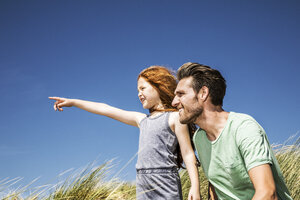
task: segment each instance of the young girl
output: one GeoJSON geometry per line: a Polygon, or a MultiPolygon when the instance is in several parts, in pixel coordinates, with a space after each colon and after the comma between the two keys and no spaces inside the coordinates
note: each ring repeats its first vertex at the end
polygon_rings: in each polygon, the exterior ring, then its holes
{"type": "Polygon", "coordinates": [[[138,77],[138,96],[142,104],[144,109],[149,109],[150,115],[142,113],[122,110],[103,103],[99,103],[75,99],[71,99],[56,97],[48,97],[56,101],[54,104],[54,110],[63,111],[63,107],[70,107],[74,106],[92,113],[106,116],[127,124],[135,126],[140,128],[139,148],[136,168],[137,172],[136,181],[137,199],[143,200],[147,199],[160,200],[182,200],[182,195],[181,186],[178,169],[181,165],[181,159],[183,159],[191,181],[191,186],[188,199],[193,200],[200,199],[200,191],[197,167],[195,155],[191,145],[188,126],[184,125],[179,122],[179,114],[171,105],[173,99],[176,86],[176,80],[169,70],[164,67],[158,66],[151,66],[140,73],[138,77]],[[178,151],[180,145],[180,152],[178,151]]]}

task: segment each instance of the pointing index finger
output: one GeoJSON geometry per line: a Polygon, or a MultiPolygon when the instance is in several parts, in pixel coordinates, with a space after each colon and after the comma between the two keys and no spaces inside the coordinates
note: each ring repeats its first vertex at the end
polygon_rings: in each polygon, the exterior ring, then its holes
{"type": "Polygon", "coordinates": [[[49,99],[56,100],[60,100],[62,98],[58,97],[48,97],[49,99]]]}

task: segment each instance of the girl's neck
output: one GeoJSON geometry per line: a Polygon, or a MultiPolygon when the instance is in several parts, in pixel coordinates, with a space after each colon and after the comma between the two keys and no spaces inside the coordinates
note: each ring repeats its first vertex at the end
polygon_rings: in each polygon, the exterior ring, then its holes
{"type": "Polygon", "coordinates": [[[166,111],[160,111],[157,110],[150,112],[150,116],[153,117],[157,116],[165,112],[166,111]]]}
{"type": "Polygon", "coordinates": [[[164,112],[165,109],[162,103],[160,101],[160,103],[156,105],[149,109],[150,115],[153,115],[158,112],[161,113],[159,112],[164,112]]]}

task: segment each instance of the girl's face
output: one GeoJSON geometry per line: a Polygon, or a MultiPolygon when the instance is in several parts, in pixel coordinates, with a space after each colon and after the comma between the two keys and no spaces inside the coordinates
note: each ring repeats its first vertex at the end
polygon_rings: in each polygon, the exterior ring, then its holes
{"type": "Polygon", "coordinates": [[[158,108],[163,109],[163,106],[160,98],[158,93],[153,86],[142,77],[141,76],[138,80],[138,96],[142,104],[144,109],[156,109],[158,108]]]}

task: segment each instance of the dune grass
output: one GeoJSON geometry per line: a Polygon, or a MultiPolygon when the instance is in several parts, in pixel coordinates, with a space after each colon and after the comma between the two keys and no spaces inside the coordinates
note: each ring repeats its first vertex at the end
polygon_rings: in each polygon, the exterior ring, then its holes
{"type": "MultiPolygon", "coordinates": [[[[65,180],[54,185],[49,185],[36,188],[33,189],[34,192],[30,192],[26,197],[23,197],[25,193],[28,193],[29,189],[29,185],[21,189],[16,189],[12,191],[7,192],[7,194],[0,198],[6,200],[74,200],[112,200],[135,199],[135,185],[125,182],[123,182],[115,178],[108,180],[107,179],[110,173],[110,170],[113,166],[111,160],[97,167],[93,167],[92,163],[79,172],[76,172],[65,178],[65,180]]],[[[0,183],[0,191],[8,188],[17,182],[14,180],[4,182],[1,186],[1,180],[0,183]]]]}
{"type": "MultiPolygon", "coordinates": [[[[300,169],[299,171],[300,163],[300,137],[298,137],[295,142],[291,145],[286,144],[280,145],[273,147],[277,159],[280,165],[280,168],[285,179],[286,184],[290,192],[293,199],[296,200],[300,200],[300,169]]],[[[292,137],[289,139],[291,140],[294,138],[292,137]]]]}
{"type": "MultiPolygon", "coordinates": [[[[136,199],[135,188],[135,184],[121,181],[113,177],[108,180],[111,170],[113,166],[111,160],[99,166],[95,167],[92,164],[86,167],[81,171],[73,174],[66,178],[61,182],[51,185],[42,186],[35,188],[30,188],[31,183],[23,187],[18,187],[12,191],[10,188],[14,187],[22,178],[17,178],[9,180],[6,179],[0,180],[0,198],[4,200],[101,200],[132,200],[136,199]]],[[[300,161],[300,150],[299,146],[300,140],[298,137],[292,146],[286,143],[282,145],[277,145],[273,147],[282,172],[293,199],[300,199],[300,175],[299,171],[300,161]]],[[[190,186],[190,182],[186,170],[181,170],[180,174],[184,199],[187,199],[190,186]]],[[[207,192],[208,182],[201,168],[199,168],[199,174],[201,182],[201,194],[203,199],[207,199],[207,192]]]]}
{"type": "MultiPolygon", "coordinates": [[[[181,170],[180,173],[181,183],[182,185],[183,199],[187,199],[188,197],[190,186],[191,186],[189,178],[187,171],[188,170],[181,170]]],[[[207,199],[208,195],[208,180],[207,180],[201,167],[197,170],[199,171],[200,189],[201,196],[203,200],[207,199]]]]}

